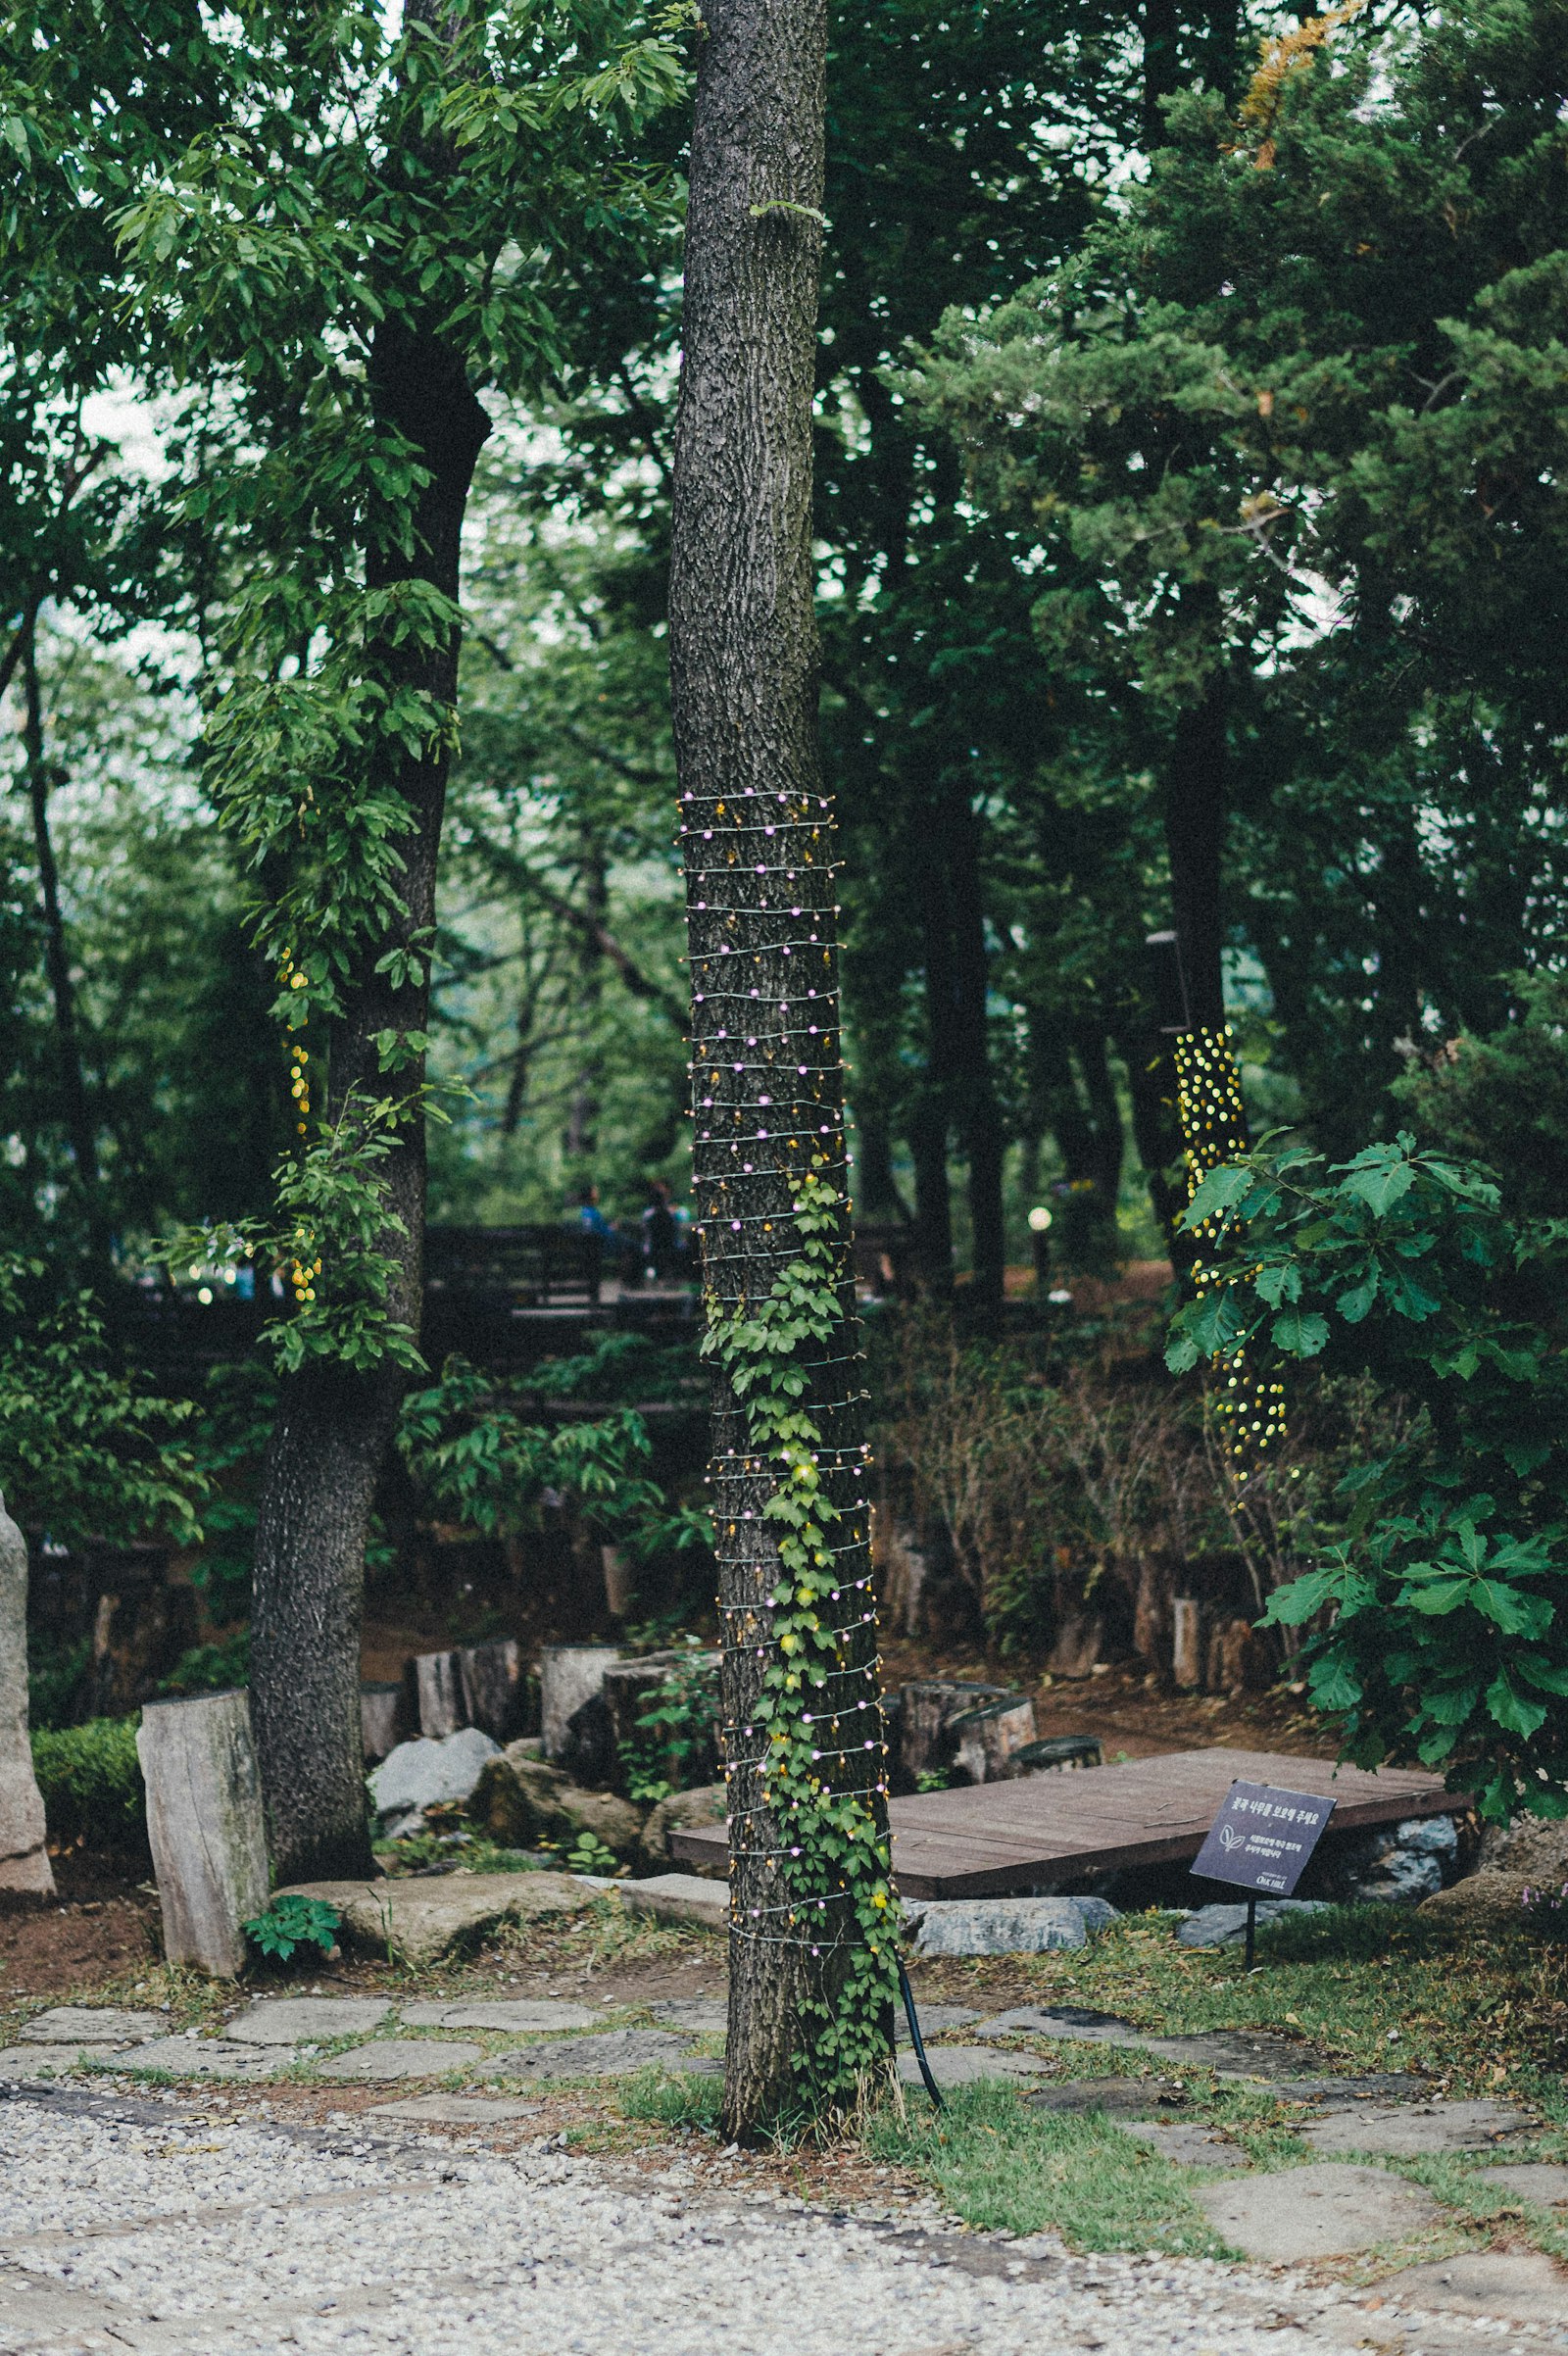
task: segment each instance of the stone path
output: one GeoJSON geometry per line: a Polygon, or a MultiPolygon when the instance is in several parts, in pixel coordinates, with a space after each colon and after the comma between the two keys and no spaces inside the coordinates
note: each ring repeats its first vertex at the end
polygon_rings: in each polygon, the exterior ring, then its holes
{"type": "MultiPolygon", "coordinates": [[[[1528,2115],[1507,2102],[1438,2100],[1396,2073],[1365,2080],[1298,2075],[1311,2050],[1262,2032],[1215,2032],[1205,2037],[1152,2037],[1116,2017],[1078,2008],[1021,2007],[985,2020],[969,2007],[927,2007],[929,2031],[974,2040],[931,2045],[928,2059],[943,2087],[1003,2078],[1042,2109],[1106,2115],[1161,2160],[1189,2172],[1194,2198],[1230,2247],[1265,2265],[1314,2264],[1378,2251],[1388,2293],[1473,2319],[1494,2314],[1544,2344],[1568,2348],[1568,2282],[1548,2260],[1485,2251],[1394,2272],[1421,2250],[1419,2236],[1453,2216],[1433,2193],[1378,2162],[1443,2156],[1467,2164],[1466,2195],[1495,2193],[1495,2213],[1568,2205],[1568,2167],[1531,2158],[1528,2115]],[[1225,2130],[1177,2116],[1185,2098],[1178,2080],[1106,2076],[1044,2081],[1049,2060],[1022,2038],[1128,2045],[1279,2086],[1300,2108],[1298,2131],[1313,2159],[1264,2171],[1225,2130]]],[[[34,2017],[0,2060],[14,2099],[3,2117],[47,2119],[43,2136],[96,2133],[116,2103],[157,2118],[134,2073],[264,2083],[287,2073],[328,2083],[387,2085],[390,2095],[369,2114],[372,2135],[395,2135],[445,2128],[479,2134],[528,2118],[530,2088],[621,2076],[654,2065],[678,2073],[716,2073],[723,2065],[693,2040],[722,2035],[725,2008],[711,1999],[674,2000],[646,2008],[659,2027],[628,2025],[612,2013],[561,1999],[410,1999],[312,1996],[263,1999],[224,2024],[220,2035],[170,2035],[163,2013],[64,2006],[34,2017]],[[47,2093],[47,2083],[87,2063],[115,2074],[98,2091],[47,2093]]],[[[172,2318],[149,2309],[127,2340],[118,2322],[103,2339],[18,2336],[0,2294],[0,2356],[34,2348],[186,2348],[172,2318]]],[[[237,2337],[226,2322],[214,2347],[314,2346],[299,2310],[277,2340],[237,2337]]],[[[15,2200],[31,2197],[13,2177],[0,2200],[0,2233],[14,2233],[15,2200]]],[[[0,2293],[36,2291],[17,2273],[0,2245],[0,2293]]],[[[908,2356],[949,2356],[971,2341],[911,2341],[908,2356]]],[[[444,2348],[448,2341],[373,2336],[355,2346],[444,2348]]],[[[1375,2344],[1379,2332],[1354,2306],[1352,2344],[1375,2344]]],[[[912,2051],[900,2050],[898,2071],[907,2086],[921,2083],[912,2051]]],[[[1446,2350],[1448,2327],[1400,2348],[1446,2350]]],[[[1181,2334],[1128,2342],[1152,2349],[1187,2347],[1181,2334]]],[[[493,2288],[504,2280],[479,2268],[460,2281],[493,2288]]],[[[48,2229],[68,2236],[75,2230],[68,2203],[48,2229]]],[[[334,2292],[334,2314],[363,2306],[334,2292]]],[[[327,2269],[351,2262],[347,2241],[327,2269]]],[[[270,2253],[289,2273],[306,2263],[270,2253]]],[[[87,2235],[94,2243],[109,2228],[100,2218],[87,2235]]]]}
{"type": "MultiPolygon", "coordinates": [[[[1047,2234],[1021,2240],[948,2232],[937,2215],[827,2217],[683,2163],[635,2182],[607,2164],[534,2151],[505,2157],[433,2143],[411,2123],[402,2136],[295,2132],[183,2117],[175,2104],[42,2091],[0,2103],[0,2345],[6,2356],[996,2356],[1102,2350],[1112,2356],[1314,2356],[1375,2342],[1417,2356],[1538,2350],[1568,2344],[1542,2270],[1502,2284],[1479,2258],[1416,2270],[1407,2280],[1422,2303],[1368,2309],[1342,2289],[1196,2260],[1065,2256],[1047,2234]],[[1536,2302],[1520,2330],[1467,2320],[1506,2312],[1508,2299],[1536,2302]]],[[[1316,2175],[1394,2178],[1330,2166],[1316,2175]]]]}

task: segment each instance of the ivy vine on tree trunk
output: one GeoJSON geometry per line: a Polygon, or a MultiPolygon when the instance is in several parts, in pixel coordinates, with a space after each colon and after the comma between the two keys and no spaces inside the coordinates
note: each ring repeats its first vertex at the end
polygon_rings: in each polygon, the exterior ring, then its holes
{"type": "Polygon", "coordinates": [[[672,516],[671,671],[693,992],[695,1166],[713,1387],[712,1465],[731,1849],[730,2020],[723,2121],[733,2136],[845,2115],[891,2054],[894,1974],[883,1761],[864,1489],[861,1395],[846,1188],[832,814],[818,764],[811,548],[811,398],[819,262],[826,20],[822,0],[722,0],[705,11],[691,158],[684,325],[672,516]]]}

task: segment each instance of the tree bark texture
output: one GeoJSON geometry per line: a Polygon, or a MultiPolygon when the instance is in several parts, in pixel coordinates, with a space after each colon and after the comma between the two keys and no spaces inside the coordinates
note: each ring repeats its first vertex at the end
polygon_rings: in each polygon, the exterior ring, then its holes
{"type": "Polygon", "coordinates": [[[1216,675],[1200,703],[1179,713],[1166,771],[1165,829],[1173,909],[1190,1028],[1219,1033],[1225,1026],[1222,970],[1223,929],[1221,909],[1222,870],[1226,815],[1226,710],[1223,677],[1216,675]]]}
{"type": "MultiPolygon", "coordinates": [[[[280,1883],[351,1876],[371,1870],[363,1778],[359,1690],[365,1549],[374,1491],[403,1395],[404,1372],[390,1357],[369,1372],[318,1362],[284,1378],[259,1501],[254,1583],[252,1708],[275,1871],[280,1883]]],[[[368,374],[376,414],[413,443],[431,477],[418,498],[409,551],[385,543],[367,552],[367,585],[372,589],[421,578],[457,604],[461,532],[473,467],[491,424],[458,356],[438,338],[394,321],[378,330],[368,374]]],[[[384,753],[413,823],[401,840],[400,912],[382,934],[363,946],[327,1040],[327,1111],[335,1117],[353,1093],[362,1101],[409,1100],[423,1083],[423,1057],[383,1074],[374,1039],[379,1032],[422,1032],[428,1018],[428,962],[397,986],[375,967],[389,950],[430,945],[449,756],[445,748],[420,760],[384,753]]],[[[389,1218],[381,1248],[398,1262],[387,1312],[417,1334],[421,1315],[425,1163],[423,1117],[417,1109],[403,1122],[378,1183],[389,1218]]],[[[460,633],[454,627],[438,647],[383,646],[378,659],[387,676],[422,689],[444,707],[456,704],[460,633]]]]}
{"type": "MultiPolygon", "coordinates": [[[[671,584],[671,673],[692,967],[696,1185],[710,1316],[762,1301],[801,1248],[792,1215],[798,1179],[815,1160],[841,1190],[846,1183],[832,810],[822,789],[816,730],[817,663],[810,553],[812,376],[819,262],[826,20],[823,0],[712,0],[699,56],[688,216],[683,366],[675,452],[671,584]]],[[[775,1484],[766,1458],[750,1454],[744,1406],[720,1372],[712,1399],[712,1476],[724,1644],[721,1685],[731,1829],[730,2003],[724,2132],[749,2135],[789,2110],[807,2002],[833,2003],[846,1967],[837,1928],[815,1947],[791,1930],[778,1859],[783,1831],[766,1813],[753,1715],[767,1667],[777,1554],[763,1511],[775,1484]]],[[[843,1665],[811,1707],[854,1706],[869,1746],[824,1752],[820,1772],[832,1789],[866,1792],[885,1834],[880,1714],[875,1697],[868,1538],[862,1471],[862,1397],[847,1212],[839,1240],[841,1319],[831,1340],[798,1349],[830,1497],[842,1515],[836,1614],[846,1634],[843,1665]]]]}
{"type": "Polygon", "coordinates": [[[74,991],[48,810],[51,779],[45,757],[41,694],[36,652],[37,606],[32,607],[21,644],[24,680],[24,748],[43,921],[46,970],[53,1004],[62,1106],[79,1185],[85,1198],[89,1219],[96,1226],[98,1175],[96,1143],[83,1073],[74,991]]]}

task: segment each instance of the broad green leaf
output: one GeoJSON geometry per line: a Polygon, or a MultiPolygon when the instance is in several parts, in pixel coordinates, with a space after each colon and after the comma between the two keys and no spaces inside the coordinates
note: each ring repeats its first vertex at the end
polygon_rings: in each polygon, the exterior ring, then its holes
{"type": "Polygon", "coordinates": [[[1329,1328],[1326,1319],[1316,1312],[1308,1312],[1293,1305],[1274,1319],[1270,1334],[1276,1346],[1289,1354],[1304,1357],[1319,1354],[1329,1339],[1329,1328]]]}
{"type": "Polygon", "coordinates": [[[1379,1272],[1374,1265],[1359,1282],[1339,1296],[1336,1304],[1338,1312],[1348,1323],[1355,1324],[1363,1320],[1370,1311],[1377,1298],[1379,1287],[1379,1272]]]}
{"type": "Polygon", "coordinates": [[[1195,1192],[1181,1222],[1189,1230],[1196,1228],[1205,1220],[1235,1206],[1250,1189],[1254,1180],[1254,1172],[1244,1162],[1222,1165],[1206,1174],[1195,1192]]]}
{"type": "Polygon", "coordinates": [[[1505,1671],[1499,1671],[1486,1693],[1487,1706],[1494,1722],[1509,1733],[1528,1739],[1544,1723],[1547,1713],[1545,1704],[1536,1702],[1519,1693],[1511,1683],[1505,1671]]]}
{"type": "Polygon", "coordinates": [[[1390,1148],[1375,1146],[1353,1159],[1343,1182],[1343,1190],[1365,1203],[1375,1217],[1381,1217],[1411,1189],[1416,1174],[1412,1164],[1390,1148]]]}

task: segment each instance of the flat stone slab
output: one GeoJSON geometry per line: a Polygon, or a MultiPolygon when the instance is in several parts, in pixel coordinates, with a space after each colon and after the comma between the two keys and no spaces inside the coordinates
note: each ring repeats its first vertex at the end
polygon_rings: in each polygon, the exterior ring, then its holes
{"type": "Polygon", "coordinates": [[[1408,2073],[1391,2072],[1359,2076],[1331,2074],[1289,2081],[1289,2101],[1344,2103],[1365,2101],[1398,2102],[1430,2099],[1430,2082],[1408,2073]]]}
{"type": "Polygon", "coordinates": [[[1139,2118],[1152,2114],[1159,2115],[1181,2107],[1186,2098],[1165,2081],[1146,2079],[1105,2077],[1058,2082],[1044,2086],[1026,2096],[1029,2108],[1075,2114],[1100,2112],[1110,2118],[1139,2118]]]}
{"type": "Polygon", "coordinates": [[[688,2039],[665,2031],[627,2029],[570,2038],[555,2039],[492,2056],[477,2074],[484,2078],[532,2081],[625,2075],[653,2065],[684,2070],[693,2066],[688,2039]]]}
{"type": "Polygon", "coordinates": [[[1219,2132],[1188,2122],[1168,2121],[1130,2122],[1124,2131],[1172,2164],[1188,2167],[1240,2170],[1250,2165],[1246,2153],[1219,2132]]]}
{"type": "Polygon", "coordinates": [[[1042,2007],[1024,2006],[990,2018],[973,2033],[983,2038],[1030,2036],[1133,2047],[1188,2068],[1208,2068],[1221,2077],[1286,2082],[1322,2070],[1326,2057],[1309,2045],[1266,2032],[1221,2031],[1172,2037],[1140,2027],[1121,2016],[1074,2006],[1042,2007]]]}
{"type": "Polygon", "coordinates": [[[612,1885],[622,1905],[629,1912],[650,1914],[659,1919],[721,1928],[727,1924],[729,1908],[727,1884],[699,1876],[674,1872],[612,1885]]]}
{"type": "Polygon", "coordinates": [[[464,2068],[483,2058],[481,2046],[459,2040],[385,2038],[319,2063],[316,2075],[336,2081],[372,2083],[433,2076],[464,2068]]]}
{"type": "Polygon", "coordinates": [[[527,2101],[451,2093],[435,2093],[373,2105],[367,2115],[376,2118],[448,2125],[480,2126],[503,2124],[538,2114],[539,2105],[527,2101]]]}
{"type": "Polygon", "coordinates": [[[259,2045],[279,2045],[327,2040],[346,2036],[369,2035],[393,2010],[389,2000],[372,1998],[303,1996],[264,2000],[226,2025],[225,2037],[259,2045]]]}
{"type": "Polygon", "coordinates": [[[917,1901],[906,1904],[906,1913],[914,1930],[914,1952],[927,1956],[978,1956],[1078,1949],[1115,1918],[1115,1909],[1102,1899],[1071,1897],[1001,1897],[917,1901]]]}
{"type": "Polygon", "coordinates": [[[642,2007],[653,2017],[669,2028],[694,2035],[725,2035],[728,2023],[728,2007],[722,1999],[659,1999],[642,2007]]]}
{"type": "Polygon", "coordinates": [[[124,2048],[113,2045],[80,2043],[74,2045],[37,2044],[9,2046],[0,2050],[0,2077],[33,2079],[63,2075],[92,2062],[121,2063],[127,2058],[124,2048]]]}
{"type": "Polygon", "coordinates": [[[585,1909],[598,1895],[576,1877],[563,1873],[477,1874],[463,1870],[436,1877],[322,1882],[294,1886],[287,1893],[317,1898],[334,1907],[340,1918],[339,1939],[346,1952],[386,1960],[390,1951],[416,1967],[433,1963],[450,1948],[477,1939],[506,1921],[522,1922],[585,1909]]]}
{"type": "Polygon", "coordinates": [[[1489,2169],[1475,2181],[1489,2190],[1494,2189],[1511,2199],[1519,2199],[1544,2206],[1552,2206],[1568,2203],[1568,2166],[1550,2163],[1517,2163],[1489,2169]]]}
{"type": "Polygon", "coordinates": [[[1142,2031],[1126,2018],[1085,2007],[1065,2006],[1050,2007],[1022,2006],[989,2018],[976,2029],[975,2037],[985,2038],[1028,2035],[1082,2041],[1132,2044],[1144,2042],[1152,2033],[1142,2031]]]}
{"type": "Polygon", "coordinates": [[[1194,2187],[1193,2196],[1223,2239],[1251,2259],[1273,2263],[1296,2263],[1353,2253],[1383,2241],[1399,2239],[1426,2227],[1444,2213],[1431,2194],[1383,2170],[1328,2161],[1292,2170],[1194,2187]]]}
{"type": "MultiPolygon", "coordinates": [[[[1205,1948],[1240,1943],[1244,1940],[1248,1912],[1247,1904],[1216,1902],[1194,1910],[1177,1928],[1177,1942],[1187,1947],[1205,1948]]],[[[1325,1901],[1286,1899],[1259,1900],[1255,1913],[1258,1926],[1279,1920],[1288,1913],[1322,1911],[1325,1901]]]]}
{"type": "Polygon", "coordinates": [[[55,2044],[97,2043],[110,2044],[160,2037],[169,2029],[168,2016],[160,2012],[105,2007],[58,2006],[34,2016],[19,2033],[23,2041],[55,2044]]]}
{"type": "Polygon", "coordinates": [[[1147,2033],[1133,2039],[1154,2054],[1189,2068],[1209,2068],[1219,2077],[1288,2083],[1321,2068],[1326,2057],[1309,2045],[1266,2032],[1241,2031],[1217,2031],[1170,2037],[1147,2033]]]}
{"type": "Polygon", "coordinates": [[[1406,2270],[1378,2284],[1384,2295],[1437,2311],[1518,2322],[1568,2323],[1568,2278],[1550,2258],[1538,2252],[1465,2253],[1406,2270]]]}
{"type": "Polygon", "coordinates": [[[1373,2105],[1331,2110],[1300,2128],[1299,2133],[1314,2151],[1327,2154],[1365,2151],[1387,2156],[1413,2157],[1490,2148],[1503,2137],[1517,2134],[1530,2124],[1526,2115],[1515,2106],[1490,2100],[1436,2100],[1391,2107],[1373,2105]]]}
{"type": "MultiPolygon", "coordinates": [[[[935,2003],[925,2004],[917,2002],[915,2011],[923,2040],[955,2030],[970,2028],[982,2019],[976,2008],[956,2005],[935,2003]]],[[[901,2002],[896,2008],[895,2024],[896,2041],[901,2044],[911,2043],[906,2016],[901,2002]]]]}
{"type": "Polygon", "coordinates": [[[150,2069],[177,2077],[239,2080],[265,2079],[283,2071],[299,2058],[293,2047],[263,2047],[224,2038],[187,2038],[171,2037],[130,2048],[115,2057],[120,2068],[150,2069]]]}
{"type": "Polygon", "coordinates": [[[588,2028],[602,2020],[603,2014],[594,2008],[562,1999],[489,1999],[466,2001],[424,2000],[401,2004],[397,2009],[400,2022],[412,2027],[479,2030],[523,2034],[588,2028]]]}
{"type": "MultiPolygon", "coordinates": [[[[1046,2065],[1035,2057],[980,2046],[937,2046],[928,2049],[927,2059],[933,2077],[939,2087],[961,2086],[985,2081],[1002,2079],[1031,2083],[1038,2079],[1046,2065]]],[[[911,2048],[898,2053],[898,2075],[904,2084],[916,2087],[924,2086],[919,2064],[911,2048]]]]}

